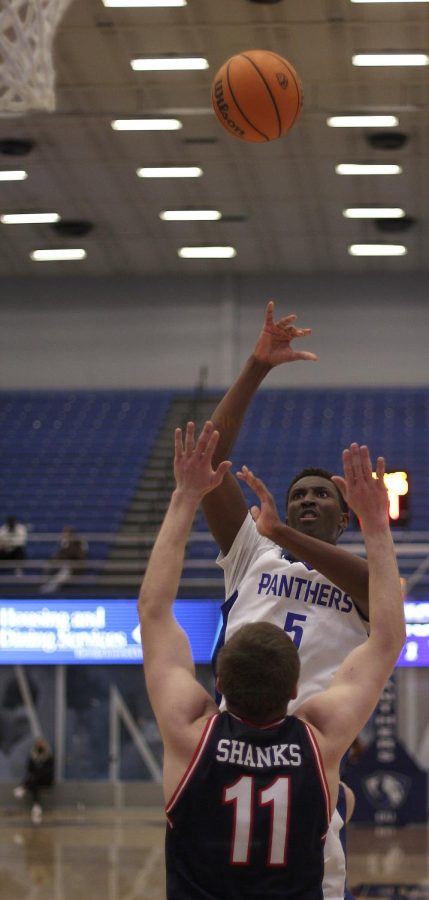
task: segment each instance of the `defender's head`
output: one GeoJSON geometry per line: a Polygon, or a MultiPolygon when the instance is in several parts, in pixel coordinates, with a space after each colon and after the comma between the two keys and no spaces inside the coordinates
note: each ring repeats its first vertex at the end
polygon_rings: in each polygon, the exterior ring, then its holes
{"type": "Polygon", "coordinates": [[[217,685],[220,692],[224,694],[228,710],[243,718],[256,723],[268,723],[284,716],[290,699],[295,698],[300,665],[297,649],[287,634],[279,627],[267,622],[247,624],[239,629],[220,650],[217,660],[217,685]]]}
{"type": "Polygon", "coordinates": [[[332,480],[332,473],[322,468],[309,468],[304,469],[295,476],[288,488],[286,498],[286,507],[287,521],[290,526],[301,532],[320,539],[332,544],[336,543],[339,537],[348,525],[349,515],[347,505],[341,493],[332,480]]]}

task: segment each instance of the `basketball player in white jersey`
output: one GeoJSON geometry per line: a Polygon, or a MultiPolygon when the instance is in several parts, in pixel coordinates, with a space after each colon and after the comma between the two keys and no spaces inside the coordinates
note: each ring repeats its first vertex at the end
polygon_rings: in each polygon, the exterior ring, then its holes
{"type": "MultiPolygon", "coordinates": [[[[323,900],[323,844],[331,808],[335,807],[341,757],[371,714],[405,640],[404,613],[394,547],[389,528],[383,459],[378,458],[375,481],[367,448],[353,444],[343,455],[345,479],[334,478],[361,521],[368,557],[370,638],[349,654],[324,692],[311,696],[290,716],[287,702],[295,695],[299,666],[297,649],[283,630],[270,623],[253,623],[239,630],[219,654],[218,686],[226,698],[226,711],[221,712],[208,692],[197,682],[189,642],[172,615],[188,536],[201,498],[221,484],[230,464],[223,461],[214,472],[211,464],[218,436],[209,421],[195,444],[193,423],[188,423],[184,447],[180,430],[176,429],[175,448],[176,487],[151,555],[140,592],[139,606],[146,684],[164,744],[164,786],[167,820],[166,854],[167,900],[245,900],[276,897],[323,900]]],[[[263,531],[269,530],[265,497],[257,523],[263,531]]],[[[264,489],[245,468],[242,476],[262,495],[264,489]]]]}
{"type": "MultiPolygon", "coordinates": [[[[339,666],[350,651],[367,639],[368,597],[368,571],[366,561],[334,545],[349,521],[347,507],[329,471],[305,469],[292,484],[288,492],[287,509],[288,524],[279,523],[270,541],[258,532],[239,484],[231,472],[227,472],[220,486],[204,498],[203,507],[209,527],[221,550],[218,562],[224,570],[226,600],[221,611],[223,620],[214,655],[244,623],[266,620],[279,625],[290,635],[298,649],[301,666],[299,689],[295,707],[316,692],[327,687],[339,666]]],[[[215,464],[229,456],[246,411],[258,387],[271,369],[282,364],[301,360],[313,361],[318,358],[311,352],[294,350],[291,341],[310,334],[310,329],[295,328],[295,316],[290,315],[275,322],[273,318],[274,303],[267,305],[264,325],[254,350],[236,381],[223,398],[213,414],[213,422],[220,435],[214,459],[215,464]]],[[[341,795],[341,808],[334,816],[326,845],[324,893],[327,900],[343,900],[345,889],[345,856],[339,833],[346,816],[341,795]]]]}

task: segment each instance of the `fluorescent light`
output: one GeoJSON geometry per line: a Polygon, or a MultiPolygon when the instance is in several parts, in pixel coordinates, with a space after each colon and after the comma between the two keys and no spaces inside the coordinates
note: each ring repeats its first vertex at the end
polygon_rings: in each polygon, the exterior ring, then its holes
{"type": "Polygon", "coordinates": [[[378,218],[387,219],[398,219],[405,216],[405,211],[400,208],[349,208],[343,210],[343,216],[352,219],[374,219],[378,218]]]}
{"type": "Polygon", "coordinates": [[[429,65],[429,55],[422,53],[395,53],[373,53],[357,54],[352,57],[353,65],[358,66],[424,66],[429,65]]]}
{"type": "Polygon", "coordinates": [[[194,166],[171,166],[167,167],[143,167],[136,170],[139,177],[146,178],[156,178],[160,177],[164,178],[179,177],[199,177],[203,174],[203,170],[201,168],[194,166]]]}
{"type": "Polygon", "coordinates": [[[397,117],[392,115],[343,115],[341,116],[332,116],[327,119],[327,125],[331,127],[393,127],[399,124],[397,117]]]}
{"type": "Polygon", "coordinates": [[[161,71],[184,70],[203,70],[209,67],[207,59],[200,57],[174,57],[156,58],[138,58],[131,60],[131,66],[134,71],[161,71]]]}
{"type": "Polygon", "coordinates": [[[31,260],[40,261],[49,261],[72,260],[80,260],[85,258],[87,254],[84,249],[72,248],[66,248],[64,249],[44,249],[36,250],[30,253],[31,260]]]}
{"type": "Polygon", "coordinates": [[[0,221],[4,224],[22,224],[53,223],[59,221],[60,217],[57,213],[24,213],[20,214],[5,214],[0,217],[0,221]]]}
{"type": "Polygon", "coordinates": [[[104,5],[107,7],[121,7],[125,8],[140,7],[154,8],[171,7],[183,7],[187,5],[187,0],[103,0],[104,5]]]}
{"type": "Polygon", "coordinates": [[[388,3],[409,2],[429,2],[429,0],[351,0],[352,3],[388,3]]]}
{"type": "Polygon", "coordinates": [[[402,256],[408,253],[407,249],[404,245],[396,244],[354,244],[348,247],[349,254],[353,256],[402,256]]]}
{"type": "Polygon", "coordinates": [[[170,119],[119,119],[111,121],[111,126],[114,130],[123,131],[148,130],[177,130],[182,128],[182,122],[177,119],[172,118],[170,119]]]}
{"type": "Polygon", "coordinates": [[[165,210],[159,214],[160,218],[165,221],[213,221],[218,220],[222,217],[220,211],[216,210],[165,210]]]}
{"type": "Polygon", "coordinates": [[[224,258],[230,258],[235,257],[237,252],[235,248],[230,246],[213,246],[201,247],[195,246],[193,247],[181,247],[178,251],[179,257],[186,259],[224,258]]]}
{"type": "Polygon", "coordinates": [[[350,164],[339,164],[334,168],[337,174],[345,175],[386,174],[399,174],[402,172],[402,168],[396,164],[358,164],[352,163],[350,164]]]}
{"type": "Polygon", "coordinates": [[[0,181],[14,181],[23,180],[27,178],[29,174],[24,170],[0,170],[0,181]]]}

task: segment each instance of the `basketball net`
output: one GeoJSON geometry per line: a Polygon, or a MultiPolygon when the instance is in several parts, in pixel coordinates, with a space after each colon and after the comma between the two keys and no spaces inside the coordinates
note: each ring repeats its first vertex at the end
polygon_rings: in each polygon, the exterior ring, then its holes
{"type": "Polygon", "coordinates": [[[55,73],[52,54],[55,32],[64,12],[72,0],[2,0],[0,8],[0,114],[11,113],[21,113],[31,110],[40,110],[53,111],[55,107],[55,73]]]}

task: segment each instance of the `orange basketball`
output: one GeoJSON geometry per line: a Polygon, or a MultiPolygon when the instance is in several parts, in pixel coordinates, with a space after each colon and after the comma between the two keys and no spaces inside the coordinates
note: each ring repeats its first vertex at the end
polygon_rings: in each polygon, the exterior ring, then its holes
{"type": "Polygon", "coordinates": [[[248,50],[234,56],[225,62],[214,77],[212,85],[212,102],[214,110],[222,126],[234,137],[251,142],[264,142],[274,140],[284,134],[293,126],[299,115],[302,105],[302,86],[295,70],[289,61],[273,52],[264,50],[248,50]]]}

